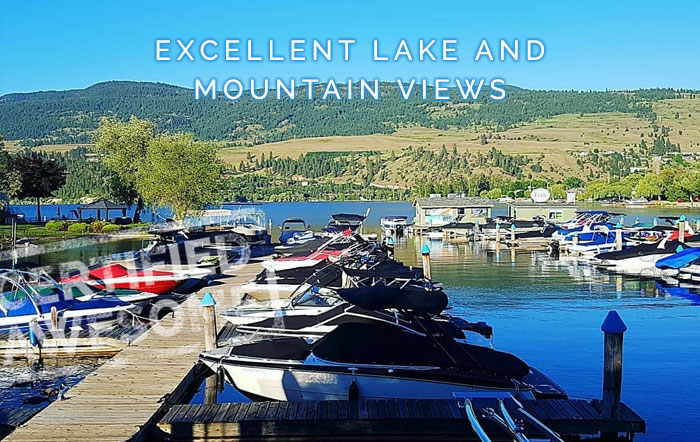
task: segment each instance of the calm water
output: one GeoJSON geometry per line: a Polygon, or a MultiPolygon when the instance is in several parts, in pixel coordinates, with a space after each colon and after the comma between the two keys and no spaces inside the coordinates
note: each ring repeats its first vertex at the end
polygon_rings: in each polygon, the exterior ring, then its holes
{"type": "MultiPolygon", "coordinates": [[[[547,373],[573,396],[600,398],[602,392],[603,335],[600,326],[608,310],[617,310],[629,328],[625,338],[622,399],[648,420],[648,434],[637,439],[646,441],[697,440],[695,424],[700,419],[700,298],[696,295],[671,296],[660,292],[654,282],[607,275],[594,270],[586,264],[565,258],[552,260],[543,253],[516,253],[487,251],[477,245],[430,242],[434,279],[443,282],[455,314],[471,320],[484,320],[494,327],[497,349],[511,352],[547,373]]],[[[276,226],[286,217],[301,216],[311,225],[324,225],[332,212],[362,212],[370,206],[369,230],[376,230],[380,218],[385,215],[415,215],[409,203],[353,203],[271,203],[260,206],[276,226]]],[[[396,248],[397,258],[411,265],[420,264],[420,238],[410,237],[398,241],[396,248]]],[[[99,250],[70,251],[86,261],[97,255],[135,248],[140,245],[132,241],[104,246],[99,250]]],[[[638,215],[643,222],[650,222],[655,213],[642,209],[625,209],[628,224],[638,215]]],[[[27,367],[0,370],[0,377],[30,376],[33,372],[27,367]]],[[[242,396],[228,385],[218,397],[220,401],[244,400],[242,396]]],[[[0,384],[0,397],[4,401],[9,397],[6,384],[0,384]]],[[[52,263],[63,259],[59,254],[44,258],[52,263]]],[[[202,402],[203,388],[193,398],[193,402],[202,402]]],[[[681,214],[680,210],[666,210],[665,215],[681,214]]],[[[695,220],[698,213],[684,212],[695,220]]]]}

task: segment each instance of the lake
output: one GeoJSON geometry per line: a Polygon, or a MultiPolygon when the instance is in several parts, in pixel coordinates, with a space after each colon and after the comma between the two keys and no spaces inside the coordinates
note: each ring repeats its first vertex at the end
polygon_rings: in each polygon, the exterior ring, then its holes
{"type": "MultiPolygon", "coordinates": [[[[433,278],[443,283],[451,301],[452,313],[473,321],[484,320],[494,327],[496,348],[513,353],[548,374],[574,397],[601,398],[602,392],[603,334],[599,329],[609,310],[617,310],[628,326],[624,344],[624,366],[622,400],[647,419],[648,435],[636,437],[641,441],[697,440],[697,429],[692,425],[700,420],[700,299],[697,295],[671,296],[658,290],[654,281],[608,275],[595,270],[585,263],[568,258],[554,259],[541,252],[511,253],[507,250],[487,251],[478,244],[453,244],[430,241],[433,278]]],[[[332,212],[360,213],[372,208],[367,224],[370,231],[378,231],[379,218],[386,215],[415,215],[410,203],[383,203],[349,202],[345,203],[265,203],[260,206],[276,226],[286,217],[300,216],[314,226],[324,225],[332,212]]],[[[396,243],[396,257],[409,265],[420,265],[421,237],[406,237],[396,243]]],[[[661,212],[642,209],[624,209],[629,223],[637,216],[645,223],[661,212]]],[[[240,400],[241,396],[231,386],[219,395],[219,400],[240,400]]],[[[105,246],[102,252],[113,252],[138,246],[132,242],[105,246]]],[[[687,214],[694,219],[698,216],[682,210],[665,209],[665,215],[687,214]]],[[[10,371],[0,368],[0,377],[18,374],[16,366],[10,371]]],[[[87,260],[97,251],[79,251],[79,258],[87,260]]],[[[203,395],[199,391],[192,401],[201,401],[203,395]]],[[[59,255],[47,258],[51,263],[61,259],[59,255]]],[[[81,368],[82,375],[89,370],[81,368]]]]}

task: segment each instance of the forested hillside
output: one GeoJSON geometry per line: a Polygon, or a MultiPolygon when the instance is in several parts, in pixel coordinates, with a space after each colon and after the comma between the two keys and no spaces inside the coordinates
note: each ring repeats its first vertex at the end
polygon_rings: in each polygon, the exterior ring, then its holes
{"type": "MultiPolygon", "coordinates": [[[[655,116],[650,103],[662,99],[676,97],[681,92],[668,89],[642,90],[627,92],[534,91],[510,87],[508,98],[501,102],[490,101],[485,93],[477,103],[462,103],[458,99],[448,102],[402,100],[394,83],[383,83],[380,101],[343,100],[309,101],[304,99],[255,101],[247,97],[235,102],[229,102],[222,97],[214,101],[208,99],[195,101],[191,89],[159,83],[113,81],[98,84],[79,90],[8,94],[0,97],[0,131],[7,140],[21,140],[23,146],[34,146],[42,144],[89,143],[101,116],[112,115],[125,119],[133,115],[153,121],[161,131],[192,132],[199,140],[219,140],[241,145],[252,145],[297,138],[339,135],[359,135],[391,133],[401,127],[418,126],[446,129],[450,127],[466,128],[477,126],[496,131],[508,129],[539,118],[565,114],[584,114],[606,112],[621,112],[652,120],[655,116]]],[[[457,90],[451,92],[457,98],[457,90]]]]}

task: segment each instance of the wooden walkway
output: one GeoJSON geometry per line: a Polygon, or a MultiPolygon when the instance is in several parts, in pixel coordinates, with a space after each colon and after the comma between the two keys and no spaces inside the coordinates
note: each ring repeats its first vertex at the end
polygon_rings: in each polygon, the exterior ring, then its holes
{"type": "Polygon", "coordinates": [[[260,270],[259,261],[252,261],[241,268],[228,270],[226,275],[182,303],[173,315],[168,315],[116,355],[67,392],[65,401],[56,401],[13,432],[6,440],[11,441],[49,441],[53,440],[76,441],[121,441],[129,439],[166,403],[176,399],[177,389],[183,379],[193,373],[193,368],[204,345],[203,317],[200,303],[204,293],[208,291],[213,294],[219,310],[234,306],[241,297],[240,286],[260,270]]]}
{"type": "MultiPolygon", "coordinates": [[[[306,438],[325,440],[378,439],[404,440],[431,439],[478,441],[464,411],[455,400],[418,400],[395,399],[387,400],[284,402],[259,402],[173,406],[158,426],[172,440],[301,440],[306,438]]],[[[602,418],[595,401],[551,399],[524,401],[523,408],[560,435],[594,434],[601,432],[640,433],[647,429],[644,420],[626,406],[622,405],[622,419],[616,420],[602,418]]],[[[480,422],[492,440],[514,440],[485,417],[488,409],[498,409],[496,400],[483,398],[472,400],[480,422]]],[[[511,401],[505,403],[511,416],[517,416],[516,405],[511,401]]],[[[528,435],[538,435],[538,429],[527,424],[528,435]]]]}

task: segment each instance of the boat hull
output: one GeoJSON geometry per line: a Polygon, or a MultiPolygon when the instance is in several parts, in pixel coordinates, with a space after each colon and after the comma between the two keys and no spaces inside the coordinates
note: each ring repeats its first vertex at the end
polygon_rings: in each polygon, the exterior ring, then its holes
{"type": "MultiPolygon", "coordinates": [[[[201,359],[214,371],[221,367],[235,386],[242,392],[255,396],[273,400],[294,401],[347,400],[351,386],[354,382],[358,389],[360,397],[364,399],[392,399],[396,398],[417,399],[453,399],[453,394],[459,392],[483,394],[501,394],[510,392],[523,399],[531,399],[535,397],[527,388],[522,390],[474,386],[466,384],[413,379],[396,376],[386,376],[362,373],[362,369],[352,372],[343,373],[309,369],[297,369],[289,367],[267,367],[259,365],[249,366],[232,363],[219,363],[205,357],[201,359]]],[[[391,374],[391,368],[387,368],[384,373],[391,374]]]]}

